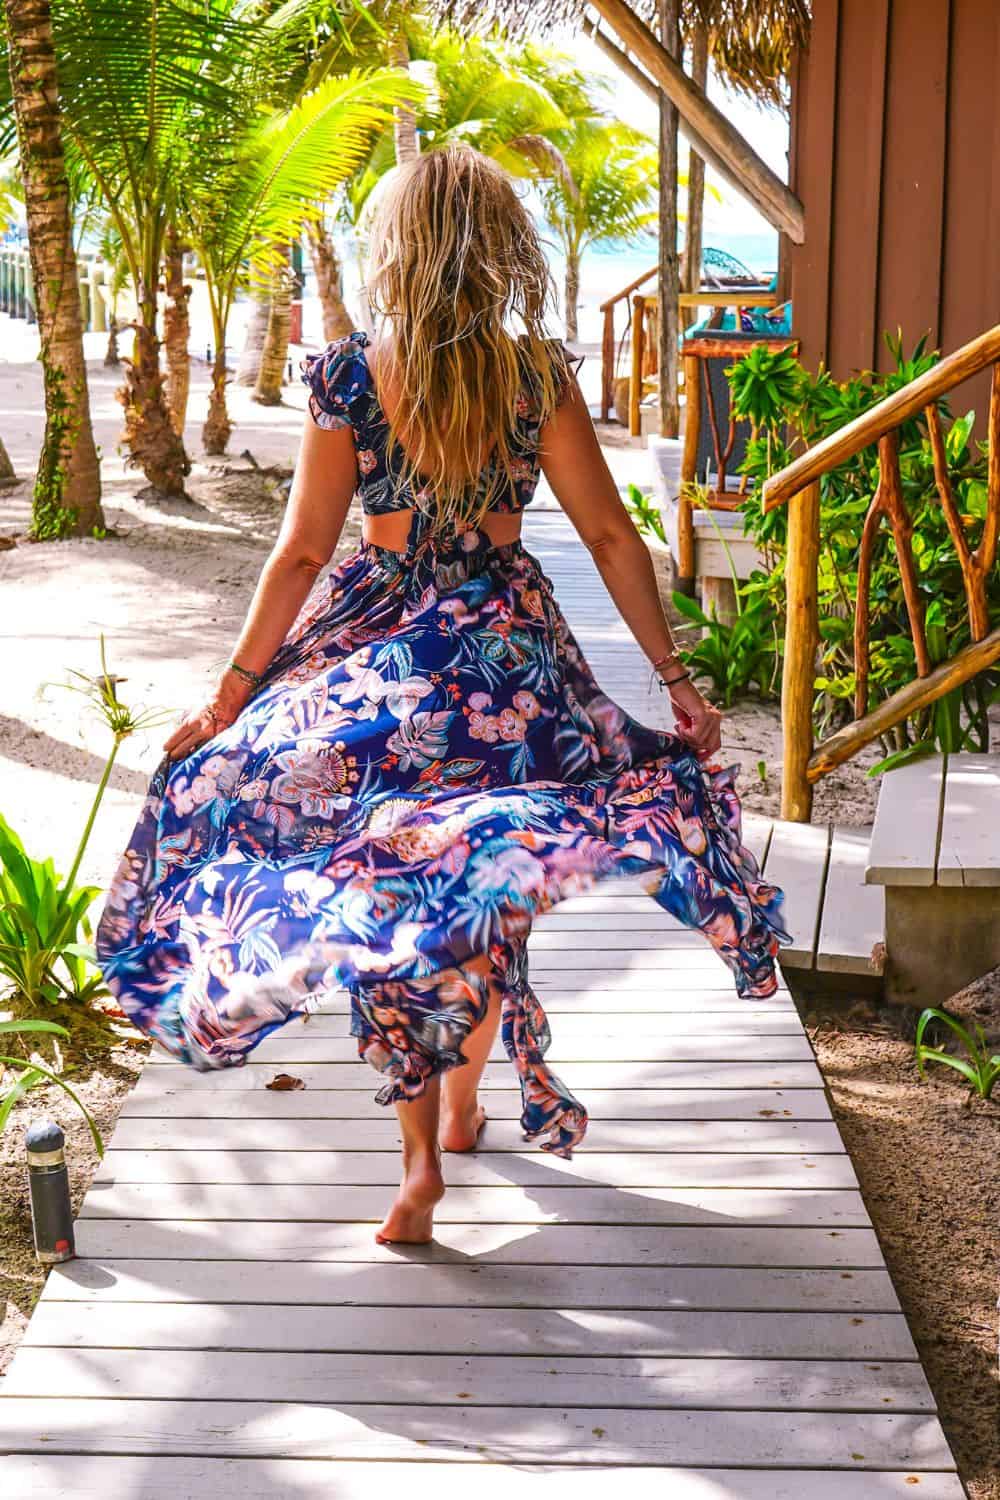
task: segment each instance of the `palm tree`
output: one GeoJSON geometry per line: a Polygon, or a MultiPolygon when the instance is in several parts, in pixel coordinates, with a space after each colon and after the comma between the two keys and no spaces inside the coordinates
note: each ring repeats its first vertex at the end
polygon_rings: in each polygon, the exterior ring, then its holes
{"type": "MultiPolygon", "coordinates": [[[[328,79],[291,108],[253,114],[214,145],[212,173],[204,171],[186,184],[182,206],[186,230],[203,266],[213,325],[215,358],[210,409],[203,436],[207,452],[222,452],[230,432],[225,403],[225,348],[228,318],[247,263],[252,262],[261,277],[273,278],[286,260],[288,243],[318,211],[317,205],[356,170],[370,152],[372,135],[387,125],[396,104],[414,96],[414,86],[391,69],[369,73],[358,71],[328,79]]],[[[283,367],[287,345],[287,328],[283,346],[277,338],[262,364],[257,388],[277,375],[275,363],[283,367]]]]}
{"type": "Polygon", "coordinates": [[[569,181],[556,175],[541,189],[546,216],[561,243],[566,261],[564,303],[566,338],[576,341],[581,258],[588,245],[631,245],[656,223],[656,190],[657,156],[653,142],[641,132],[599,116],[575,120],[568,129],[556,133],[554,140],[569,170],[569,181]]]}
{"type": "Polygon", "coordinates": [[[53,32],[49,0],[5,0],[10,78],[27,217],[30,255],[40,336],[46,410],[45,433],[34,486],[32,532],[36,539],[87,534],[104,525],[100,501],[100,472],[90,416],[76,258],[73,245],[69,187],[62,136],[53,32]]]}

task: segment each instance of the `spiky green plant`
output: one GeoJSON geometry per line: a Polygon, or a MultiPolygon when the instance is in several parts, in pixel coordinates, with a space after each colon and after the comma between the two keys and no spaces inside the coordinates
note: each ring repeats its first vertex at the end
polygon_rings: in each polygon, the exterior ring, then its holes
{"type": "MultiPolygon", "coordinates": [[[[0,1074],[7,1068],[17,1073],[9,1087],[0,1089],[0,1134],[4,1132],[14,1106],[25,1094],[48,1083],[55,1084],[78,1106],[86,1121],[98,1156],[103,1158],[104,1150],[103,1140],[92,1116],[76,1093],[59,1074],[51,1070],[35,1057],[25,1058],[0,1053],[0,1074]]],[[[37,1019],[0,1020],[0,1035],[17,1037],[42,1033],[69,1037],[69,1031],[58,1023],[37,1019]]]]}
{"type": "Polygon", "coordinates": [[[957,1018],[941,1008],[930,1007],[923,1010],[918,1020],[915,1038],[915,1052],[918,1071],[921,1078],[926,1078],[926,1063],[933,1062],[950,1067],[965,1079],[979,1098],[989,1099],[1000,1076],[1000,1054],[992,1053],[983,1027],[977,1022],[972,1023],[971,1029],[962,1024],[957,1018]],[[932,1046],[923,1040],[928,1027],[935,1022],[946,1026],[960,1042],[965,1051],[965,1057],[955,1056],[945,1051],[943,1046],[932,1046]]]}

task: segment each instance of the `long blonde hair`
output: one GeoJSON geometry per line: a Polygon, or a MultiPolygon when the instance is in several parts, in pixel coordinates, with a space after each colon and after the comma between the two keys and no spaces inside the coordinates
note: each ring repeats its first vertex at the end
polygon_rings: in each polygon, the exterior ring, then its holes
{"type": "Polygon", "coordinates": [[[398,171],[375,215],[367,287],[372,306],[391,328],[389,363],[396,400],[389,422],[388,444],[402,459],[396,483],[429,490],[436,528],[451,522],[477,524],[505,482],[514,479],[517,406],[530,391],[532,420],[542,424],[555,409],[568,376],[563,348],[545,335],[545,318],[552,301],[553,283],[537,232],[508,175],[495,163],[467,145],[455,145],[425,154],[398,171]],[[518,323],[524,330],[519,340],[512,331],[518,323]]]}

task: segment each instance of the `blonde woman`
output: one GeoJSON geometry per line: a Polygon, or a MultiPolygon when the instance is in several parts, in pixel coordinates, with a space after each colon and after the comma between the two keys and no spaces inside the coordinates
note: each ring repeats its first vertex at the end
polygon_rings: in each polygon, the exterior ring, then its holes
{"type": "Polygon", "coordinates": [[[498,1027],[522,1083],[524,1133],[564,1156],[583,1138],[587,1112],[544,1062],[549,1026],[528,981],[525,944],[534,916],[602,876],[645,871],[653,900],[704,934],[731,967],[740,994],[765,997],[775,989],[781,901],[743,847],[731,773],[704,767],[720,746],[720,715],[698,693],[675,650],[646,549],[621,504],[564,347],[544,333],[551,281],[534,227],[507,176],[466,146],[426,155],[400,173],[375,222],[369,292],[380,319],[375,340],[356,332],[302,362],[310,406],[286,514],[230,660],[207,704],[187,714],[169,740],[99,924],[98,951],[109,986],[137,1025],[194,1068],[238,1066],[267,1033],[313,1008],[323,993],[347,989],[359,1052],[384,1075],[378,1101],[396,1104],[403,1137],[402,1184],[377,1237],[384,1242],[427,1242],[444,1185],[440,1151],[473,1149],[485,1119],[476,1091],[498,1027]],[[543,471],[673,703],[677,734],[637,724],[600,690],[557,605],[548,579],[521,540],[521,520],[543,471]],[[362,545],[319,582],[356,494],[364,515],[362,545]]]}

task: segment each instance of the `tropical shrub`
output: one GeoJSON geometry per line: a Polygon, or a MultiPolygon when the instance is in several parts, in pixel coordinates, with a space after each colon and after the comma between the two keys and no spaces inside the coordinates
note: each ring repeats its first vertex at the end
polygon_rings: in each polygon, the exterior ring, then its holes
{"type": "Polygon", "coordinates": [[[120,745],[129,735],[163,721],[162,711],[132,709],[118,699],[117,686],[121,679],[108,672],[103,637],[100,642],[101,673],[94,678],[72,671],[75,681],[61,685],[83,695],[113,735],[112,745],[69,871],[64,879],[57,873],[52,859],[33,859],[11,826],[0,816],[0,986],[6,985],[6,999],[28,1015],[52,1005],[87,1006],[104,987],[94,961],[88,912],[99,891],[97,887],[77,884],[77,876],[120,745]]]}
{"type": "Polygon", "coordinates": [[[978,1097],[988,1099],[1000,1076],[1000,1055],[992,1053],[983,1026],[973,1021],[971,1030],[944,1009],[930,1007],[922,1011],[918,1021],[915,1037],[915,1052],[918,1071],[922,1079],[926,1077],[926,1063],[932,1061],[948,1066],[964,1077],[978,1097]],[[945,1052],[943,1046],[933,1046],[924,1041],[924,1036],[931,1023],[939,1023],[947,1027],[962,1045],[967,1056],[957,1057],[945,1052]]]}
{"type": "MultiPolygon", "coordinates": [[[[749,422],[751,430],[743,471],[753,482],[744,506],[747,529],[768,557],[770,601],[781,616],[787,519],[783,506],[765,515],[760,492],[764,481],[801,452],[932,367],[938,357],[921,340],[910,357],[904,355],[899,337],[885,337],[895,365],[887,374],[868,372],[841,383],[824,371],[812,377],[790,352],[756,347],[728,371],[733,415],[749,422]]],[[[856,683],[853,638],[860,533],[878,481],[877,451],[871,446],[821,480],[818,591],[821,648],[816,685],[816,729],[821,736],[852,718],[856,683]]],[[[913,525],[912,547],[925,614],[929,655],[935,663],[951,656],[970,640],[962,574],[935,485],[933,458],[923,416],[906,421],[899,430],[899,457],[903,494],[913,525]]],[[[1000,668],[994,668],[896,727],[882,742],[887,758],[876,770],[933,750],[988,749],[987,709],[1000,693],[1000,668]]],[[[915,678],[916,664],[899,567],[891,541],[883,537],[874,552],[870,598],[871,665],[868,710],[915,678]]],[[[949,467],[958,506],[974,546],[986,513],[986,446],[973,440],[974,412],[952,420],[946,404],[940,403],[949,467]]],[[[1000,570],[994,570],[989,596],[991,623],[1000,622],[1000,570]]]]}

